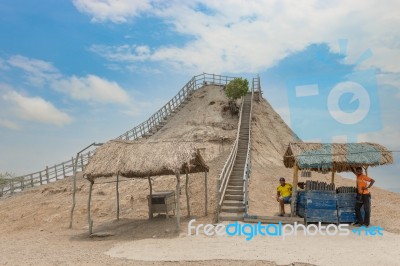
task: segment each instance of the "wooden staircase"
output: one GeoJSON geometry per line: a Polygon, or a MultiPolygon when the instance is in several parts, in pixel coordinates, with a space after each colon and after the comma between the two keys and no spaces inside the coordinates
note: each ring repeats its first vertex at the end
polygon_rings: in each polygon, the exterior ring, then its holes
{"type": "Polygon", "coordinates": [[[244,187],[245,184],[243,179],[248,149],[250,120],[251,104],[252,95],[249,92],[244,98],[243,106],[242,109],[241,124],[239,133],[238,148],[233,168],[229,178],[228,184],[225,192],[219,215],[219,221],[243,221],[245,210],[244,187]]]}

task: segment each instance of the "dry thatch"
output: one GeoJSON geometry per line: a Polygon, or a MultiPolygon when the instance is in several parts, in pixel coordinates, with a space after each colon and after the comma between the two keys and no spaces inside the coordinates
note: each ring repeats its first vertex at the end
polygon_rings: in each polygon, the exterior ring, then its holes
{"type": "Polygon", "coordinates": [[[381,145],[373,143],[352,143],[342,144],[336,143],[328,144],[296,142],[294,143],[290,143],[283,157],[284,165],[288,168],[292,168],[296,162],[300,170],[301,169],[307,169],[319,171],[334,171],[338,172],[351,171],[351,167],[364,166],[374,166],[394,163],[393,162],[393,154],[381,145]]]}
{"type": "Polygon", "coordinates": [[[208,167],[205,163],[198,150],[193,143],[185,142],[147,142],[133,141],[113,140],[106,143],[96,150],[96,152],[89,162],[84,172],[87,179],[92,180],[99,177],[109,177],[118,174],[130,178],[136,177],[143,178],[150,176],[169,175],[175,175],[177,172],[184,173],[187,168],[188,173],[192,173],[208,171],[208,167]]]}

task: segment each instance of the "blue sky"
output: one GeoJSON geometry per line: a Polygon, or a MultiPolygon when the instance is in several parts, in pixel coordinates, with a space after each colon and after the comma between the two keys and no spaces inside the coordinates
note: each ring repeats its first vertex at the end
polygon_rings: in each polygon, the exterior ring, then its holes
{"type": "MultiPolygon", "coordinates": [[[[370,102],[379,114],[373,118],[364,119],[365,127],[350,127],[337,136],[330,136],[322,127],[318,128],[325,141],[343,139],[344,134],[350,136],[347,140],[379,142],[392,150],[400,150],[400,126],[398,122],[400,93],[400,42],[398,1],[387,1],[384,6],[378,1],[255,1],[229,1],[91,0],[28,1],[4,0],[0,2],[0,106],[0,172],[10,171],[19,174],[25,174],[65,160],[90,143],[96,141],[102,142],[115,137],[143,121],[173,96],[192,76],[203,72],[251,77],[259,74],[266,97],[292,128],[302,128],[293,115],[298,107],[293,100],[289,85],[300,80],[307,82],[322,79],[333,86],[363,71],[374,70],[373,79],[362,79],[362,84],[376,92],[370,102]]],[[[397,162],[393,166],[380,168],[372,171],[381,186],[400,189],[399,173],[400,166],[397,162]]],[[[340,98],[339,107],[350,113],[357,109],[362,99],[352,101],[352,95],[347,94],[340,98]]],[[[326,104],[320,104],[303,111],[309,122],[314,117],[318,121],[318,108],[326,108],[326,104]]]]}

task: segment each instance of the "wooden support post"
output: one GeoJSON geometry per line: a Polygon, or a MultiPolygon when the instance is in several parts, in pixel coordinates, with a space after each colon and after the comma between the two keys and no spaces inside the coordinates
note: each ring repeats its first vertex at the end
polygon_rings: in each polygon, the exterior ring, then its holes
{"type": "Polygon", "coordinates": [[[363,167],[365,171],[365,175],[368,176],[368,166],[365,166],[363,167]]]}
{"type": "Polygon", "coordinates": [[[296,161],[294,166],[293,181],[293,189],[292,193],[291,208],[291,215],[292,217],[296,215],[295,206],[296,208],[295,204],[297,196],[297,191],[298,175],[298,171],[299,169],[296,161]]]}
{"type": "Polygon", "coordinates": [[[179,171],[176,175],[177,180],[176,189],[176,206],[177,212],[176,223],[177,221],[176,229],[179,235],[180,231],[180,175],[179,171]]]}
{"type": "Polygon", "coordinates": [[[335,169],[332,169],[331,178],[331,184],[335,183],[334,182],[335,173],[335,169]]]}
{"type": "MultiPolygon", "coordinates": [[[[76,176],[77,172],[78,154],[74,162],[72,162],[73,172],[73,188],[72,201],[73,201],[70,214],[70,223],[69,227],[70,229],[72,228],[73,220],[73,216],[74,210],[76,203],[76,176]]],[[[73,158],[72,159],[73,161],[73,158]]]]}
{"type": "Polygon", "coordinates": [[[80,157],[81,165],[81,171],[83,171],[84,167],[83,169],[84,165],[83,160],[83,155],[82,153],[80,157]]]}
{"type": "Polygon", "coordinates": [[[48,166],[46,166],[46,176],[47,184],[49,184],[49,175],[48,166]]]}
{"type": "MultiPolygon", "coordinates": [[[[151,178],[152,177],[148,176],[149,187],[150,193],[148,201],[149,215],[149,219],[152,219],[153,218],[152,205],[152,185],[151,178]]],[[[167,219],[168,217],[168,212],[167,214],[167,219]]]]}
{"type": "Polygon", "coordinates": [[[62,166],[63,174],[63,178],[67,177],[66,176],[65,169],[65,165],[63,162],[62,166]]]}
{"type": "Polygon", "coordinates": [[[75,166],[74,159],[72,156],[71,160],[71,164],[73,169],[73,173],[75,173],[75,166]]]}
{"type": "Polygon", "coordinates": [[[209,215],[208,214],[208,184],[207,171],[205,171],[205,216],[209,215]]]}
{"type": "Polygon", "coordinates": [[[42,172],[38,173],[40,174],[40,185],[44,184],[43,183],[42,176],[42,172]]]}
{"type": "Polygon", "coordinates": [[[188,184],[189,178],[188,171],[189,170],[185,169],[186,175],[186,182],[185,189],[187,201],[187,217],[190,217],[190,202],[188,188],[188,184]]]}
{"type": "Polygon", "coordinates": [[[117,207],[117,220],[119,220],[120,209],[119,198],[119,174],[117,174],[116,187],[116,191],[117,207]]]}
{"type": "Polygon", "coordinates": [[[31,187],[35,186],[34,185],[33,180],[33,174],[31,174],[30,177],[31,183],[31,187]]]}
{"type": "Polygon", "coordinates": [[[54,165],[54,167],[56,182],[58,179],[57,166],[58,165],[54,165]]]}
{"type": "Polygon", "coordinates": [[[91,235],[92,234],[92,230],[93,222],[91,218],[91,203],[92,189],[94,181],[90,181],[89,194],[87,206],[88,214],[88,221],[89,231],[89,235],[91,235]]]}

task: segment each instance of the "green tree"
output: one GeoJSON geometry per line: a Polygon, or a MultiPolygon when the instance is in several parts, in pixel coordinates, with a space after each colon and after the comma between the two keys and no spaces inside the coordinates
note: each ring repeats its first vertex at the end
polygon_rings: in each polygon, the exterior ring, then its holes
{"type": "Polygon", "coordinates": [[[247,79],[237,78],[236,78],[231,81],[228,84],[225,89],[225,93],[228,98],[232,101],[240,98],[241,97],[246,95],[249,89],[249,83],[247,79]]]}

